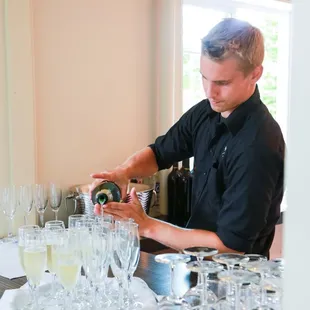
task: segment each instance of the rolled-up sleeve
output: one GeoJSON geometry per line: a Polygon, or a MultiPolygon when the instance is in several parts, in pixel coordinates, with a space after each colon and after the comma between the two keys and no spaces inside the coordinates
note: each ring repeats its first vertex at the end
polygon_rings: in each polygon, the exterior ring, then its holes
{"type": "Polygon", "coordinates": [[[219,213],[217,224],[217,234],[226,247],[242,252],[250,252],[259,234],[266,225],[267,218],[277,183],[283,171],[283,161],[278,153],[262,146],[260,147],[248,146],[233,156],[233,160],[230,160],[226,167],[227,171],[227,175],[226,182],[227,186],[222,197],[222,207],[219,213]]]}
{"type": "Polygon", "coordinates": [[[184,159],[189,158],[193,156],[193,136],[192,127],[194,115],[193,117],[193,108],[187,112],[168,130],[166,134],[158,137],[153,144],[148,145],[154,152],[159,170],[166,169],[170,167],[174,162],[178,162],[184,159]]]}

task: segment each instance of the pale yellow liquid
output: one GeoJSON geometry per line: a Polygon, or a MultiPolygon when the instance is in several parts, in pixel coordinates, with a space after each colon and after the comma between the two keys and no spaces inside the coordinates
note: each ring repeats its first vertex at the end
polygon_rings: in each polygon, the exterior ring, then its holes
{"type": "Polygon", "coordinates": [[[50,273],[54,273],[55,271],[53,256],[53,254],[52,245],[47,245],[47,269],[48,269],[50,273]]]}
{"type": "Polygon", "coordinates": [[[63,285],[66,290],[72,290],[75,286],[77,282],[78,278],[81,268],[80,264],[73,262],[72,263],[68,262],[69,263],[60,263],[58,264],[57,275],[61,284],[63,285]]]}
{"type": "Polygon", "coordinates": [[[39,285],[44,273],[46,264],[46,247],[37,247],[35,248],[26,248],[24,251],[24,264],[25,272],[29,282],[33,285],[39,285]]]}
{"type": "Polygon", "coordinates": [[[19,253],[19,257],[20,263],[23,269],[24,270],[25,270],[24,263],[24,247],[23,245],[19,245],[19,251],[18,249],[19,253]]]}

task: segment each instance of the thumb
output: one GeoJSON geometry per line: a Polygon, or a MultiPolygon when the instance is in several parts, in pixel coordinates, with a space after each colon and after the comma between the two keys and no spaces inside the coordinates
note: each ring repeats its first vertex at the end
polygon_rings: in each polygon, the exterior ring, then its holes
{"type": "Polygon", "coordinates": [[[99,173],[94,173],[89,176],[96,179],[108,179],[110,175],[108,172],[103,172],[99,173]]]}
{"type": "Polygon", "coordinates": [[[132,203],[136,204],[140,204],[140,202],[137,195],[135,187],[133,187],[130,192],[130,198],[132,203]]]}

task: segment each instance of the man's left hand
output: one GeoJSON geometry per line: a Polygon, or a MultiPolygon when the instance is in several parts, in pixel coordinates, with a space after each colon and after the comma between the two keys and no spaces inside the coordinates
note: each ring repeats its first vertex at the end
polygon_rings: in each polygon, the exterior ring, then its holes
{"type": "MultiPolygon", "coordinates": [[[[115,219],[125,219],[132,218],[139,226],[139,231],[141,236],[148,227],[149,222],[150,218],[145,212],[137,196],[135,188],[132,188],[130,192],[130,202],[126,203],[110,202],[103,206],[104,210],[104,214],[105,213],[113,215],[115,219]]],[[[100,206],[96,206],[95,211],[96,214],[101,214],[100,206]]]]}

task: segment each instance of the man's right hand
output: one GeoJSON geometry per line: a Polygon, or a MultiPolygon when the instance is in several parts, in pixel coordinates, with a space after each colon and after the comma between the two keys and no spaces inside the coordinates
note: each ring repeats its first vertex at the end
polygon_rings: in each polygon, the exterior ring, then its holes
{"type": "Polygon", "coordinates": [[[122,199],[124,200],[126,197],[129,180],[127,176],[123,170],[119,169],[114,170],[91,174],[91,177],[95,179],[91,185],[90,186],[90,191],[89,189],[90,197],[91,197],[92,192],[96,186],[102,182],[104,180],[115,182],[120,188],[121,192],[122,199]]]}

